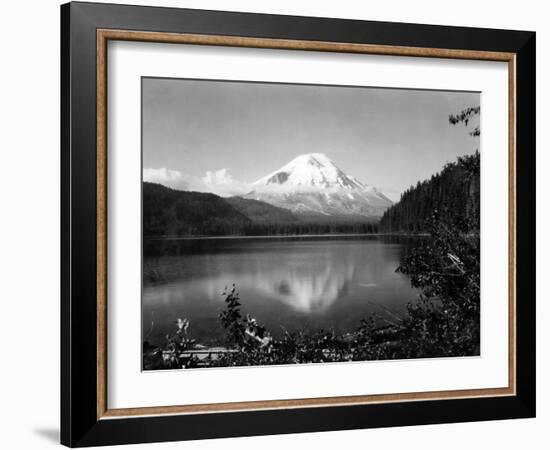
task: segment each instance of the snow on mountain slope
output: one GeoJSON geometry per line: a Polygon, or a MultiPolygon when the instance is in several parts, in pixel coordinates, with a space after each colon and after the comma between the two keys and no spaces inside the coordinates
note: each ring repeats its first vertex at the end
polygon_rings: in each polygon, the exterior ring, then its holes
{"type": "Polygon", "coordinates": [[[376,188],[365,184],[353,177],[346,174],[340,169],[326,156],[320,153],[313,153],[299,156],[278,170],[258,180],[251,185],[252,191],[243,197],[264,201],[279,207],[286,208],[297,214],[306,215],[333,217],[341,216],[361,218],[372,217],[380,217],[387,208],[392,205],[392,201],[376,188]]]}

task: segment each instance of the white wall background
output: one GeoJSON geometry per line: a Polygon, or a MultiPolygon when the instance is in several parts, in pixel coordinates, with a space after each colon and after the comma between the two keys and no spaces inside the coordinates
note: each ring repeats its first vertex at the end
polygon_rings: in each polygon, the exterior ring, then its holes
{"type": "MultiPolygon", "coordinates": [[[[0,337],[2,344],[0,367],[0,447],[10,449],[39,449],[57,445],[59,414],[59,73],[59,0],[28,0],[7,2],[2,6],[0,93],[0,305],[0,337]]],[[[399,448],[446,449],[483,448],[514,449],[525,447],[532,449],[548,448],[550,441],[550,390],[548,382],[550,363],[550,327],[543,328],[549,312],[550,289],[544,281],[550,266],[545,254],[550,251],[548,234],[541,233],[550,226],[545,195],[550,192],[550,177],[544,175],[550,168],[548,127],[542,127],[550,119],[546,102],[550,100],[548,84],[542,81],[549,79],[550,31],[546,3],[535,0],[488,2],[464,0],[458,3],[426,0],[388,0],[383,2],[271,0],[261,2],[250,0],[132,1],[137,4],[361,19],[533,30],[537,32],[537,138],[538,231],[537,243],[538,371],[538,419],[293,435],[146,445],[134,448],[182,449],[216,449],[223,445],[225,449],[334,448],[399,448]]]]}

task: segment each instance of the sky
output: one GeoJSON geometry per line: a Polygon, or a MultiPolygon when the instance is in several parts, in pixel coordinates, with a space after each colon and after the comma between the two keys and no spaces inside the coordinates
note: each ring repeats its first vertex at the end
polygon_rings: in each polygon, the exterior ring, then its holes
{"type": "Polygon", "coordinates": [[[440,171],[445,163],[455,161],[458,156],[472,153],[479,147],[479,139],[468,134],[478,123],[450,125],[447,118],[467,107],[480,105],[479,93],[355,87],[155,78],[142,78],[142,131],[144,180],[157,182],[174,188],[211,192],[224,196],[246,194],[249,184],[281,167],[297,156],[307,153],[324,153],[341,169],[364,183],[375,186],[395,201],[406,188],[440,171]]]}

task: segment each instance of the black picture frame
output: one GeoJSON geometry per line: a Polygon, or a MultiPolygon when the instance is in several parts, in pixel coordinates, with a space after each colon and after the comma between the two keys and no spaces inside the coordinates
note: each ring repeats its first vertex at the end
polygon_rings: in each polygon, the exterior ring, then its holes
{"type": "Polygon", "coordinates": [[[535,47],[536,35],[532,32],[257,14],[73,2],[61,6],[61,357],[61,444],[73,447],[321,431],[534,417],[536,408],[535,387],[535,47]],[[98,29],[131,30],[280,39],[499,52],[510,52],[516,55],[516,224],[516,395],[509,396],[295,408],[218,413],[147,416],[110,419],[98,418],[97,367],[98,356],[97,309],[97,211],[96,62],[98,29]]]}

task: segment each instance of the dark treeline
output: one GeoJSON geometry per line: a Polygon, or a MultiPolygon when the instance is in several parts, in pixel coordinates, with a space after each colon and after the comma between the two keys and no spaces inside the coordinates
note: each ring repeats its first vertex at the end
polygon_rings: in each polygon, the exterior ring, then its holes
{"type": "Polygon", "coordinates": [[[403,193],[399,202],[389,208],[384,214],[379,224],[379,231],[385,233],[423,233],[429,231],[428,220],[435,215],[441,220],[456,227],[463,232],[479,230],[480,206],[480,155],[477,150],[475,154],[459,157],[456,162],[446,164],[440,173],[433,175],[430,179],[418,183],[403,193]]]}
{"type": "Polygon", "coordinates": [[[332,223],[326,222],[324,223],[303,223],[281,224],[255,224],[249,225],[243,228],[243,235],[254,236],[274,236],[297,235],[334,234],[342,233],[345,234],[366,234],[378,232],[378,227],[376,223],[355,222],[345,223],[340,222],[332,223]]]}
{"type": "Polygon", "coordinates": [[[332,223],[327,222],[321,223],[307,223],[278,224],[276,223],[270,224],[238,223],[236,224],[218,223],[207,226],[196,227],[190,226],[185,228],[177,227],[172,229],[174,233],[152,233],[144,234],[145,237],[164,237],[187,236],[279,236],[306,235],[339,234],[372,234],[378,232],[378,225],[374,223],[355,222],[345,223],[340,222],[332,223]]]}

